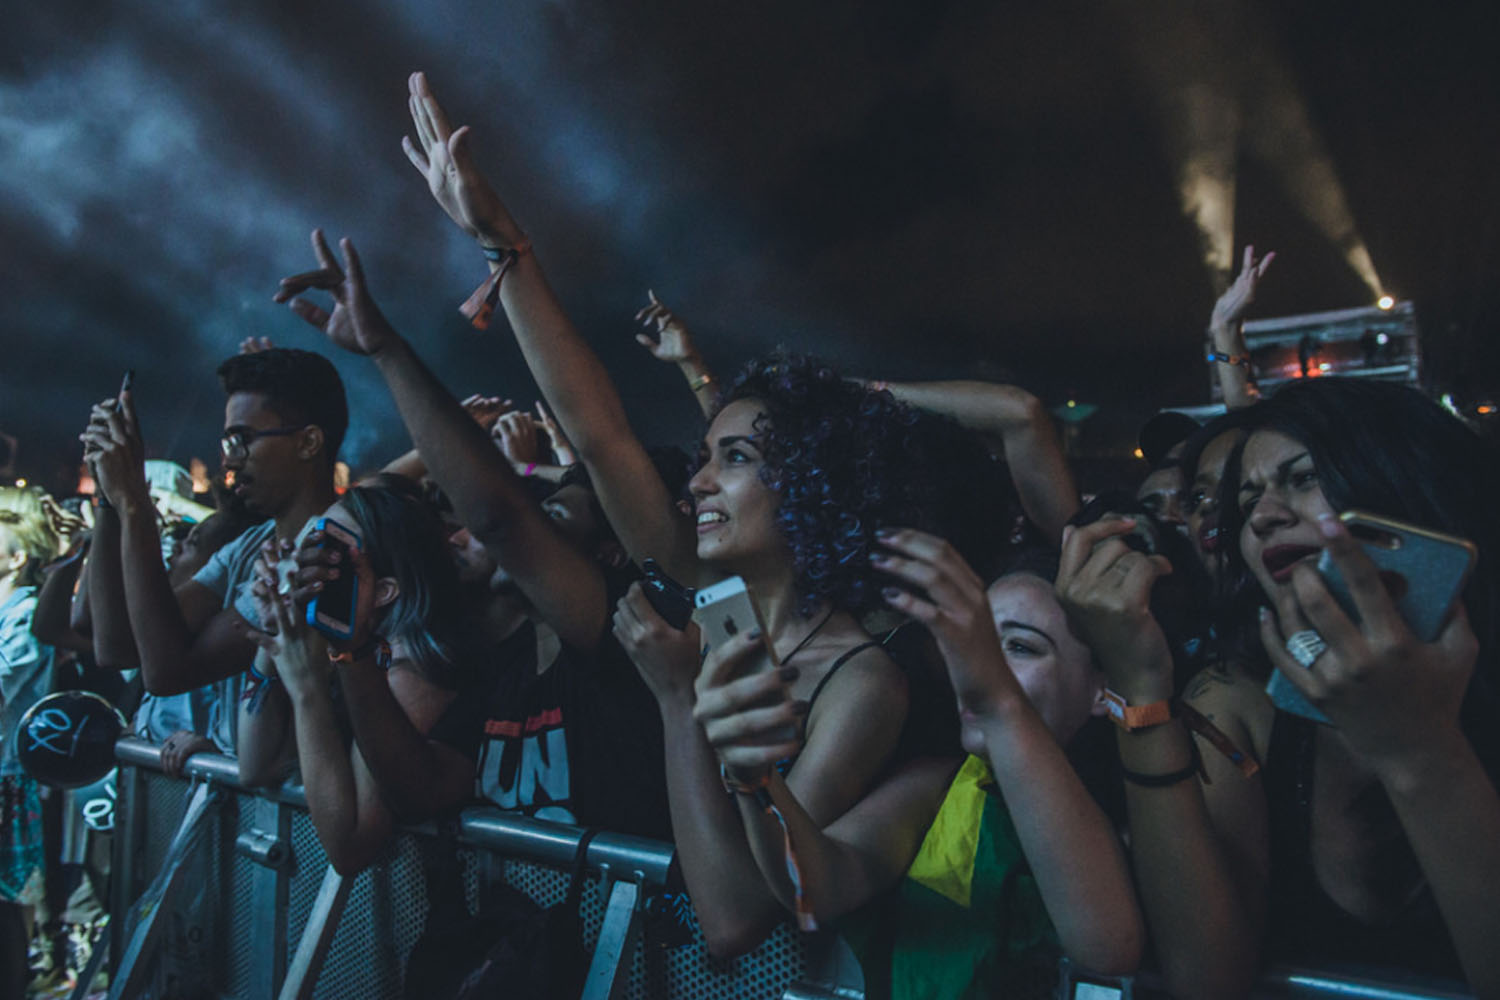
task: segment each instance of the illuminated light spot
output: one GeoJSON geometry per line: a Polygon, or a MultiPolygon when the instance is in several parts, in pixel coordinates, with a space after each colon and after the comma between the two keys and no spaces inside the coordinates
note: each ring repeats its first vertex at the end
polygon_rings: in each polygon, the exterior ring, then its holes
{"type": "Polygon", "coordinates": [[[1389,335],[1383,332],[1377,335],[1376,340],[1376,344],[1383,346],[1388,344],[1390,340],[1389,335]]]}
{"type": "Polygon", "coordinates": [[[27,486],[27,480],[24,478],[18,478],[15,482],[15,486],[19,488],[23,488],[27,486]]]}
{"type": "Polygon", "coordinates": [[[1075,408],[1077,404],[1075,400],[1069,399],[1066,403],[1067,408],[1075,408]]]}
{"type": "Polygon", "coordinates": [[[1481,404],[1475,409],[1478,414],[1487,416],[1495,413],[1497,409],[1495,405],[1486,403],[1487,404],[1481,404]]]}
{"type": "Polygon", "coordinates": [[[1134,457],[1139,459],[1144,458],[1144,452],[1140,447],[1136,447],[1133,451],[1134,457]]]}
{"type": "Polygon", "coordinates": [[[1331,365],[1328,363],[1320,363],[1317,367],[1320,372],[1327,372],[1331,370],[1331,365]]]}
{"type": "Polygon", "coordinates": [[[1377,301],[1377,306],[1382,310],[1389,310],[1394,307],[1395,302],[1394,298],[1388,295],[1382,295],[1377,301]]]}

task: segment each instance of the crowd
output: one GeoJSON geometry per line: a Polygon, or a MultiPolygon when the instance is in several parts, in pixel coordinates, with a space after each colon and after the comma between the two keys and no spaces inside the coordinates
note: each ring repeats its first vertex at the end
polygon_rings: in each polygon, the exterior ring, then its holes
{"type": "Polygon", "coordinates": [[[1060,957],[1107,977],[1153,967],[1177,997],[1243,997],[1268,963],[1403,970],[1500,996],[1499,583],[1494,503],[1500,470],[1485,441],[1416,389],[1386,382],[1316,377],[1258,398],[1239,325],[1272,261],[1251,251],[1212,315],[1209,358],[1230,409],[1202,427],[1182,416],[1155,420],[1142,439],[1152,467],[1135,489],[1082,500],[1044,408],[1022,388],[973,382],[892,383],[850,377],[794,352],[757,358],[723,381],[706,366],[685,324],[653,295],[637,316],[650,355],[679,367],[707,422],[696,454],[645,445],[632,431],[613,378],[549,287],[536,251],[419,74],[413,75],[406,152],[443,211],[476,242],[492,273],[464,307],[477,327],[502,314],[544,398],[534,415],[493,397],[454,398],[383,314],[354,244],[312,233],[314,268],[283,280],[275,298],[379,374],[415,448],[345,490],[334,469],[349,418],[342,381],[324,355],[252,341],[221,365],[224,490],[200,508],[150,462],[130,387],[94,406],[81,435],[98,505],[70,511],[34,489],[0,488],[0,874],[0,998],[24,994],[29,905],[39,901],[42,860],[39,790],[11,752],[18,716],[66,675],[106,682],[172,772],[204,749],[234,756],[248,786],[300,778],[316,833],[336,869],[353,874],[383,855],[397,823],[438,817],[476,799],[532,816],[672,841],[703,938],[715,956],[745,953],[785,919],[840,930],[862,961],[868,997],[961,997],[1045,991],[1060,957]],[[1467,541],[1479,555],[1468,575],[1392,574],[1349,511],[1375,515],[1412,548],[1435,532],[1467,541]],[[728,582],[751,597],[751,615],[725,631],[712,601],[687,622],[684,592],[719,595],[728,582]]]}

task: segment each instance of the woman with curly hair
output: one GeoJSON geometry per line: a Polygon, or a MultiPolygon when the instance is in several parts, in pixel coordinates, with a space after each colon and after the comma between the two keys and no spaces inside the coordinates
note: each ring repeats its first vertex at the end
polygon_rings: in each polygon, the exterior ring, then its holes
{"type": "Polygon", "coordinates": [[[534,376],[592,478],[601,505],[633,560],[655,559],[669,575],[693,587],[742,576],[757,602],[765,632],[709,650],[702,674],[731,672],[743,678],[727,689],[730,698],[753,700],[788,727],[782,757],[796,757],[784,775],[769,768],[723,775],[694,710],[701,655],[696,627],[675,631],[654,611],[637,585],[618,606],[614,629],[657,699],[665,730],[668,792],[679,860],[710,950],[723,956],[749,950],[784,915],[750,853],[741,811],[757,808],[749,795],[727,796],[724,788],[786,787],[814,822],[827,825],[860,799],[891,758],[907,716],[907,679],[862,627],[857,615],[881,603],[881,586],[868,562],[877,530],[894,522],[930,526],[923,512],[925,462],[915,415],[886,395],[847,382],[817,363],[776,357],[750,367],[725,395],[703,442],[700,467],[690,482],[693,516],[682,515],[627,421],[618,392],[601,362],[572,325],[544,278],[529,241],[470,158],[467,128],[452,130],[421,73],[412,75],[410,103],[418,140],[404,145],[440,204],[492,260],[492,278],[478,294],[503,308],[534,376]]]}

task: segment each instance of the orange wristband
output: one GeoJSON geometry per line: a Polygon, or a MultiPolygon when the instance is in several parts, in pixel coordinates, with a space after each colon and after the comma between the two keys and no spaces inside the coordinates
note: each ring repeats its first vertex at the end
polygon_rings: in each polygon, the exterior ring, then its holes
{"type": "Polygon", "coordinates": [[[1152,727],[1166,723],[1173,718],[1173,709],[1171,700],[1162,700],[1143,705],[1132,706],[1127,704],[1125,698],[1107,687],[1103,692],[1110,718],[1124,731],[1133,731],[1152,727]]]}

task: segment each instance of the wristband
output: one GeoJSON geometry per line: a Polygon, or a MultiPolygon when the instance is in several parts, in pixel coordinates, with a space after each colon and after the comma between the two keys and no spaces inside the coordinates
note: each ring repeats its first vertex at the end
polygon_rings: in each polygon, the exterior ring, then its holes
{"type": "Polygon", "coordinates": [[[1139,787],[1154,788],[1169,787],[1200,775],[1207,781],[1207,777],[1203,770],[1203,765],[1195,743],[1189,738],[1191,756],[1190,763],[1182,769],[1162,774],[1145,774],[1122,767],[1121,773],[1124,780],[1139,787]]]}
{"type": "Polygon", "coordinates": [[[714,379],[710,373],[703,373],[690,380],[690,387],[691,391],[696,392],[713,383],[714,379]]]}
{"type": "Polygon", "coordinates": [[[487,329],[499,299],[501,281],[520,257],[531,252],[532,246],[530,239],[523,236],[517,244],[509,248],[480,246],[488,261],[497,262],[499,266],[460,307],[460,311],[476,329],[487,329]]]}
{"type": "Polygon", "coordinates": [[[533,477],[539,464],[535,462],[528,462],[522,474],[523,477],[533,477]]]}
{"type": "Polygon", "coordinates": [[[794,890],[794,909],[799,928],[806,933],[818,929],[818,923],[806,899],[800,869],[788,824],[784,816],[772,799],[769,790],[773,773],[771,768],[751,782],[744,782],[730,775],[726,765],[721,762],[720,776],[726,791],[735,794],[752,796],[763,811],[777,822],[782,835],[783,845],[783,858],[788,879],[794,890]]]}
{"type": "Polygon", "coordinates": [[[388,668],[391,658],[390,646],[385,640],[373,636],[357,648],[341,651],[327,650],[330,663],[351,665],[373,657],[377,666],[383,669],[388,668]]]}
{"type": "Polygon", "coordinates": [[[1217,351],[1208,351],[1205,356],[1205,360],[1209,362],[1216,362],[1244,368],[1248,371],[1251,367],[1251,358],[1247,355],[1230,354],[1217,351]]]}
{"type": "Polygon", "coordinates": [[[1162,700],[1143,705],[1132,706],[1127,704],[1125,698],[1107,687],[1103,693],[1109,716],[1124,731],[1135,731],[1163,724],[1171,720],[1173,716],[1173,706],[1171,700],[1162,700]]]}

